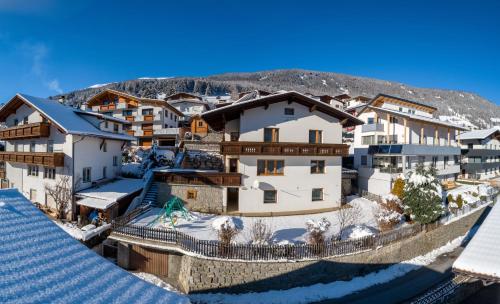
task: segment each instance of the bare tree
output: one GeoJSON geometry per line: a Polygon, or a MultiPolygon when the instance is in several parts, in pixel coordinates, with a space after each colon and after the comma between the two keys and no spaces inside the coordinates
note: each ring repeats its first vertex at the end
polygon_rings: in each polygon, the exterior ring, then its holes
{"type": "Polygon", "coordinates": [[[69,205],[71,202],[72,196],[71,177],[68,175],[59,175],[58,181],[53,185],[45,184],[45,190],[47,195],[53,198],[56,207],[56,218],[60,219],[64,218],[69,205]]]}
{"type": "Polygon", "coordinates": [[[360,206],[355,204],[356,205],[346,205],[340,208],[337,212],[337,217],[339,224],[339,231],[337,235],[335,236],[336,240],[341,240],[343,232],[344,232],[346,228],[353,225],[358,221],[361,216],[362,212],[360,206]]]}
{"type": "Polygon", "coordinates": [[[259,219],[255,221],[254,221],[251,227],[250,232],[250,236],[252,243],[253,244],[257,244],[261,245],[270,243],[272,238],[274,234],[270,225],[262,220],[263,219],[259,219]]]}

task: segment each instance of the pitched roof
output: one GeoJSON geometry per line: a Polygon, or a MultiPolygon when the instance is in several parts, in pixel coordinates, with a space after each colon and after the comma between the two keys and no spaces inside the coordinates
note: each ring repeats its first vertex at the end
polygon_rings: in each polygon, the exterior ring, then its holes
{"type": "Polygon", "coordinates": [[[500,221],[500,204],[496,203],[493,207],[486,218],[477,231],[464,250],[453,264],[452,268],[454,272],[464,274],[472,277],[489,281],[493,281],[500,282],[500,261],[499,257],[500,247],[500,227],[498,224],[500,221]]]}
{"type": "MultiPolygon", "coordinates": [[[[374,105],[378,102],[382,102],[389,101],[391,102],[398,101],[406,103],[409,103],[424,109],[431,113],[436,111],[437,109],[438,108],[429,105],[414,101],[398,97],[380,93],[376,95],[373,99],[366,104],[369,105],[374,105]]],[[[361,113],[365,110],[363,109],[359,112],[361,113]]]]}
{"type": "Polygon", "coordinates": [[[167,102],[164,100],[138,97],[127,93],[111,89],[106,89],[88,99],[86,102],[87,105],[92,105],[92,101],[95,100],[103,95],[108,94],[113,94],[125,98],[134,100],[138,102],[145,103],[153,103],[157,104],[161,106],[164,106],[175,112],[175,113],[180,116],[184,115],[179,111],[173,107],[167,102]]]}
{"type": "Polygon", "coordinates": [[[467,130],[467,128],[457,125],[439,120],[439,119],[427,117],[419,115],[407,113],[402,112],[394,110],[367,105],[367,107],[365,104],[365,108],[364,108],[359,112],[358,116],[366,109],[371,109],[384,112],[395,115],[396,116],[405,117],[414,120],[416,120],[432,124],[435,124],[460,130],[467,130]]]}
{"type": "Polygon", "coordinates": [[[202,113],[201,116],[212,128],[219,130],[224,127],[224,120],[228,121],[234,119],[238,118],[242,110],[264,106],[274,103],[285,101],[296,102],[307,106],[311,108],[311,110],[316,110],[337,118],[342,121],[345,120],[343,126],[345,127],[363,124],[363,122],[357,118],[341,110],[335,108],[330,105],[315,99],[309,97],[294,91],[282,92],[258,98],[233,103],[224,107],[215,109],[202,113]]]}
{"type": "Polygon", "coordinates": [[[500,133],[500,127],[496,126],[488,129],[475,130],[467,132],[460,134],[460,138],[461,140],[480,139],[484,139],[490,136],[495,133],[500,133]]]}
{"type": "Polygon", "coordinates": [[[2,265],[0,272],[0,303],[74,303],[81,302],[124,303],[190,303],[186,297],[155,286],[140,279],[103,258],[73,238],[61,229],[29,201],[16,189],[1,189],[0,194],[0,258],[2,265]]]}
{"type": "Polygon", "coordinates": [[[22,103],[25,103],[38,111],[50,121],[56,125],[67,134],[82,135],[89,136],[122,140],[134,140],[135,138],[125,134],[120,134],[102,131],[80,116],[82,115],[81,110],[63,105],[57,101],[31,96],[24,94],[16,94],[0,111],[0,121],[4,121],[6,117],[13,113],[22,103]]]}

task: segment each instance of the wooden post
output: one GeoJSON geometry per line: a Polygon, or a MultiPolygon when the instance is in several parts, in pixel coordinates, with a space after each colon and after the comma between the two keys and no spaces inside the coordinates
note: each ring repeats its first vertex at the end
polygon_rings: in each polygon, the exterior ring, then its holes
{"type": "Polygon", "coordinates": [[[420,144],[427,144],[423,142],[424,136],[424,129],[423,125],[421,125],[420,136],[420,144]]]}
{"type": "Polygon", "coordinates": [[[449,147],[451,145],[450,134],[450,128],[448,128],[447,131],[447,143],[449,147]]]}

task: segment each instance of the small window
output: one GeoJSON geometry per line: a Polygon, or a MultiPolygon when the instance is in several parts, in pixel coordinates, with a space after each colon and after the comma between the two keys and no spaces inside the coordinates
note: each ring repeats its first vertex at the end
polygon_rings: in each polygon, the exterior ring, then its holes
{"type": "Polygon", "coordinates": [[[363,166],[367,166],[367,155],[362,155],[361,158],[361,165],[363,166]]]}
{"type": "Polygon", "coordinates": [[[106,121],[104,122],[104,126],[106,129],[110,126],[108,126],[108,121],[106,121]]]}
{"type": "Polygon", "coordinates": [[[433,156],[432,159],[432,166],[435,168],[437,168],[437,164],[438,158],[437,156],[433,156]]]}
{"type": "Polygon", "coordinates": [[[48,140],[47,143],[47,152],[49,153],[53,153],[54,151],[54,141],[52,140],[48,140]]]}
{"type": "Polygon", "coordinates": [[[367,121],[367,124],[373,124],[374,122],[374,118],[373,117],[369,117],[367,121]]]}
{"type": "Polygon", "coordinates": [[[264,128],[264,142],[279,142],[279,129],[277,128],[264,128]]]}
{"type": "Polygon", "coordinates": [[[198,121],[198,127],[203,127],[204,125],[203,126],[203,121],[198,121]]]}
{"type": "Polygon", "coordinates": [[[275,190],[265,190],[263,191],[264,195],[263,201],[265,204],[272,203],[277,203],[277,191],[275,190]]]}
{"type": "Polygon", "coordinates": [[[23,124],[26,124],[24,125],[28,124],[28,116],[25,116],[23,120],[23,124]]]}
{"type": "Polygon", "coordinates": [[[321,188],[313,188],[312,191],[312,201],[322,201],[323,199],[323,189],[321,188]]]}
{"type": "Polygon", "coordinates": [[[31,143],[30,141],[29,152],[35,152],[36,150],[36,144],[33,140],[31,143]]]}
{"type": "Polygon", "coordinates": [[[325,173],[325,161],[323,160],[311,160],[310,171],[311,174],[321,174],[325,173]]]}
{"type": "Polygon", "coordinates": [[[257,175],[284,175],[284,160],[257,160],[257,175]]]}
{"type": "Polygon", "coordinates": [[[113,156],[113,166],[118,166],[118,156],[113,156]]]}
{"type": "Polygon", "coordinates": [[[198,199],[197,198],[197,191],[192,189],[188,190],[187,191],[187,199],[194,200],[198,199]]]}
{"type": "Polygon", "coordinates": [[[322,131],[320,130],[309,130],[309,143],[312,144],[317,144],[322,143],[322,131]]]}
{"type": "Polygon", "coordinates": [[[19,125],[19,121],[17,118],[13,120],[15,121],[12,123],[14,123],[14,127],[15,126],[19,125]]]}
{"type": "Polygon", "coordinates": [[[403,108],[401,107],[399,107],[399,112],[403,112],[403,108]]]}
{"type": "Polygon", "coordinates": [[[390,119],[390,123],[398,124],[396,123],[398,123],[398,119],[396,117],[392,117],[391,115],[390,119]]]}
{"type": "Polygon", "coordinates": [[[174,115],[174,121],[177,122],[177,115],[174,115]]]}
{"type": "Polygon", "coordinates": [[[293,116],[294,114],[294,108],[285,108],[284,110],[284,114],[289,116],[293,116]]]}
{"type": "Polygon", "coordinates": [[[83,168],[83,176],[82,178],[84,183],[92,182],[91,181],[91,167],[85,167],[87,168],[83,168]]]}
{"type": "Polygon", "coordinates": [[[102,178],[105,179],[107,178],[107,168],[105,165],[102,170],[102,178]]]}
{"type": "Polygon", "coordinates": [[[171,111],[170,116],[170,120],[173,120],[173,113],[171,111]]]}
{"type": "Polygon", "coordinates": [[[123,116],[132,116],[133,114],[132,115],[132,110],[123,110],[122,113],[123,116]]]}
{"type": "Polygon", "coordinates": [[[55,179],[56,169],[54,168],[44,167],[44,179],[55,179]]]}
{"type": "Polygon", "coordinates": [[[117,133],[118,133],[119,129],[119,124],[114,124],[114,132],[117,133]]]}
{"type": "Polygon", "coordinates": [[[27,175],[30,176],[39,176],[39,169],[37,165],[28,165],[28,166],[27,170],[28,168],[27,175]]]}
{"type": "Polygon", "coordinates": [[[153,109],[143,109],[142,111],[142,115],[153,115],[153,109]]]}

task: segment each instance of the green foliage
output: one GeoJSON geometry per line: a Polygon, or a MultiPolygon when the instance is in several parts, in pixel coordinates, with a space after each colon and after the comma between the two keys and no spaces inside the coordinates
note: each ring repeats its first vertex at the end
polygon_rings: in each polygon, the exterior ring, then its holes
{"type": "Polygon", "coordinates": [[[405,183],[403,179],[399,178],[397,178],[393,185],[392,194],[396,195],[398,198],[402,200],[404,195],[404,189],[405,183]]]}
{"type": "Polygon", "coordinates": [[[472,195],[473,197],[477,197],[480,195],[476,192],[473,192],[472,195]]]}
{"type": "Polygon", "coordinates": [[[450,194],[449,193],[447,197],[448,203],[450,203],[455,202],[455,201],[452,195],[450,194]]]}
{"type": "Polygon", "coordinates": [[[461,209],[463,207],[464,201],[461,195],[462,194],[458,194],[456,201],[456,203],[459,209],[461,209]]]}
{"type": "Polygon", "coordinates": [[[404,188],[404,192],[403,201],[405,212],[411,216],[411,218],[420,223],[425,224],[433,222],[441,216],[444,210],[442,203],[441,190],[441,186],[438,179],[436,177],[436,170],[433,168],[426,168],[422,165],[418,165],[414,172],[410,172],[404,188]]]}
{"type": "Polygon", "coordinates": [[[487,200],[487,196],[483,195],[481,196],[480,197],[481,202],[482,201],[486,201],[487,200]]]}

